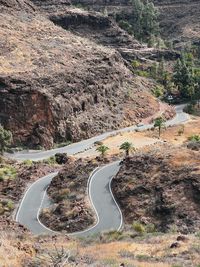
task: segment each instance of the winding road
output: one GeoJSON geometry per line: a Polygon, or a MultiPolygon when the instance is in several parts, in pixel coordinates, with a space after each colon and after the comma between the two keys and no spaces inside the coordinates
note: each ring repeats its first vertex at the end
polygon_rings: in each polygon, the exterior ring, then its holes
{"type": "MultiPolygon", "coordinates": [[[[90,175],[88,182],[88,194],[92,205],[96,214],[96,224],[90,228],[84,231],[71,234],[73,236],[84,237],[97,234],[103,231],[118,230],[122,227],[123,222],[122,213],[115,200],[111,188],[111,183],[112,179],[117,173],[119,169],[119,161],[118,161],[97,169],[90,175]]],[[[42,224],[39,219],[39,214],[42,208],[50,206],[51,202],[46,193],[48,186],[53,178],[57,173],[55,172],[41,178],[32,184],[26,192],[19,206],[16,216],[16,221],[24,225],[35,234],[49,234],[56,233],[42,224]]],[[[95,141],[101,141],[107,137],[111,136],[118,133],[137,130],[142,131],[153,127],[153,123],[148,125],[127,127],[123,129],[110,132],[64,147],[47,151],[31,152],[18,152],[14,154],[9,154],[9,157],[19,160],[39,160],[47,158],[58,153],[68,153],[69,156],[85,150],[93,146],[95,141]]],[[[173,119],[166,122],[166,126],[180,124],[185,122],[189,119],[189,115],[183,112],[184,105],[178,105],[176,108],[176,115],[173,119]]]]}

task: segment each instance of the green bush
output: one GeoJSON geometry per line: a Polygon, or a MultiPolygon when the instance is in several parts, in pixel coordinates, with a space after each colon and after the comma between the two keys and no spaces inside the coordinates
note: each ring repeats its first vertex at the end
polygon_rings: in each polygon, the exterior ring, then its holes
{"type": "Polygon", "coordinates": [[[148,71],[140,70],[139,70],[135,73],[139,76],[149,78],[150,75],[149,75],[148,71]]]}
{"type": "Polygon", "coordinates": [[[134,59],[131,63],[131,66],[135,69],[139,68],[141,65],[139,61],[135,60],[134,59]]]}
{"type": "Polygon", "coordinates": [[[25,166],[32,166],[33,165],[33,161],[31,160],[24,160],[23,163],[25,166]]]}
{"type": "Polygon", "coordinates": [[[200,135],[193,135],[189,137],[188,136],[188,140],[194,142],[200,142],[200,135]]]}
{"type": "Polygon", "coordinates": [[[153,95],[158,98],[159,97],[163,96],[164,90],[165,89],[161,86],[156,86],[152,91],[153,95]]]}
{"type": "Polygon", "coordinates": [[[0,215],[4,215],[6,211],[7,212],[11,212],[14,208],[14,204],[13,201],[9,200],[1,200],[0,203],[0,215]]]}
{"type": "Polygon", "coordinates": [[[15,168],[11,166],[7,165],[6,165],[0,168],[0,181],[7,180],[15,179],[16,178],[17,172],[15,168]]]}
{"type": "Polygon", "coordinates": [[[118,23],[118,24],[120,27],[121,28],[128,32],[129,34],[133,34],[133,29],[131,25],[126,21],[124,20],[120,20],[118,23]]]}
{"type": "Polygon", "coordinates": [[[145,226],[139,222],[134,222],[132,225],[133,229],[137,232],[141,234],[144,234],[146,231],[145,226]]]}
{"type": "Polygon", "coordinates": [[[56,160],[55,156],[52,156],[49,158],[42,161],[47,164],[52,165],[56,164],[56,160]]]}
{"type": "Polygon", "coordinates": [[[9,199],[6,205],[6,206],[10,211],[14,209],[14,203],[10,200],[9,199]]]}

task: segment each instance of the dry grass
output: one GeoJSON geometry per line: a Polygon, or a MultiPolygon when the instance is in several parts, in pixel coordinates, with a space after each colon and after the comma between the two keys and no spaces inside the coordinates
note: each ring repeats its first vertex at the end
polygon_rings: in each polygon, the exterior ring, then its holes
{"type": "MultiPolygon", "coordinates": [[[[103,141],[103,144],[109,147],[109,149],[107,155],[109,156],[118,155],[123,156],[124,153],[119,149],[121,144],[126,141],[131,142],[135,148],[141,150],[143,147],[143,149],[153,145],[158,142],[159,142],[157,139],[148,137],[145,137],[144,134],[140,133],[132,132],[128,132],[126,133],[118,134],[118,135],[111,137],[108,138],[103,141]]],[[[75,157],[81,158],[90,157],[94,157],[99,155],[100,154],[96,151],[96,147],[82,153],[76,154],[78,155],[75,157]]]]}
{"type": "Polygon", "coordinates": [[[170,165],[171,164],[175,166],[185,166],[189,165],[200,166],[200,161],[199,152],[193,151],[187,149],[183,149],[179,150],[175,149],[177,150],[174,150],[173,157],[170,161],[170,165]]]}
{"type": "Polygon", "coordinates": [[[31,240],[26,240],[26,239],[25,235],[22,243],[20,241],[13,232],[9,233],[3,232],[5,233],[1,233],[0,238],[0,245],[1,243],[0,250],[0,266],[5,267],[11,266],[20,267],[22,263],[25,259],[30,259],[34,257],[35,256],[35,252],[32,246],[31,240]]]}
{"type": "MultiPolygon", "coordinates": [[[[170,249],[171,244],[176,241],[177,235],[168,235],[145,237],[141,240],[125,240],[107,243],[101,243],[101,241],[94,242],[87,244],[82,241],[74,240],[70,240],[64,236],[50,237],[43,237],[35,238],[28,235],[17,235],[13,232],[7,233],[9,232],[0,235],[0,266],[4,267],[8,267],[12,266],[17,267],[28,266],[27,264],[31,262],[38,262],[39,266],[52,266],[48,254],[52,255],[56,253],[56,248],[59,252],[63,247],[65,251],[69,251],[71,256],[75,259],[77,266],[89,266],[89,262],[96,264],[93,266],[119,266],[120,263],[125,263],[125,266],[150,267],[170,267],[176,264],[178,265],[184,263],[184,256],[185,254],[189,255],[189,266],[196,266],[200,261],[200,256],[198,252],[199,242],[199,238],[191,234],[185,242],[179,242],[181,246],[177,248],[170,249]]],[[[63,266],[74,266],[75,262],[71,262],[63,266]]]]}
{"type": "MultiPolygon", "coordinates": [[[[179,136],[179,130],[183,130],[183,126],[181,125],[179,125],[167,128],[162,130],[161,137],[162,140],[165,140],[170,143],[174,145],[180,145],[187,141],[188,139],[191,135],[200,134],[200,118],[198,117],[192,117],[192,119],[184,125],[184,130],[182,135],[181,133],[179,136]]],[[[156,130],[152,132],[147,132],[147,136],[153,138],[154,138],[157,136],[157,132],[156,130]]]]}

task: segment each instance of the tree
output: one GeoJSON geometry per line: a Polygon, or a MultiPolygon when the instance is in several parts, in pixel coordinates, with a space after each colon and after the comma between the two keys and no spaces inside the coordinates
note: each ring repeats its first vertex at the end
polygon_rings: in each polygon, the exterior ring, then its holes
{"type": "Polygon", "coordinates": [[[132,143],[128,142],[124,142],[120,147],[120,150],[124,150],[126,155],[126,157],[128,157],[131,151],[136,149],[134,148],[132,143]]]}
{"type": "Polygon", "coordinates": [[[101,146],[97,147],[96,151],[97,151],[102,155],[100,156],[105,157],[106,154],[109,149],[108,147],[104,145],[99,145],[101,146]]]}
{"type": "Polygon", "coordinates": [[[150,2],[147,0],[147,2],[144,6],[144,8],[142,20],[143,31],[143,35],[148,37],[152,35],[157,36],[159,33],[158,15],[158,14],[157,10],[152,2],[150,2]]]}
{"type": "Polygon", "coordinates": [[[153,3],[148,1],[148,0],[144,3],[143,1],[139,0],[132,0],[132,12],[131,17],[129,20],[131,25],[133,29],[134,34],[137,39],[143,41],[149,41],[149,45],[153,44],[153,42],[154,36],[158,36],[159,32],[158,15],[157,9],[155,7],[153,3]]]}
{"type": "Polygon", "coordinates": [[[122,20],[121,19],[118,23],[120,27],[126,31],[130,34],[133,34],[133,29],[131,25],[130,25],[128,21],[122,20]]]}
{"type": "Polygon", "coordinates": [[[154,124],[154,128],[158,128],[159,133],[159,137],[160,139],[161,131],[162,127],[164,127],[164,124],[165,120],[161,117],[159,117],[155,119],[154,124]]]}
{"type": "Polygon", "coordinates": [[[2,156],[8,146],[11,144],[12,140],[12,133],[8,130],[4,129],[2,125],[0,125],[0,153],[2,156]]]}
{"type": "Polygon", "coordinates": [[[143,15],[144,5],[141,1],[142,0],[132,0],[132,13],[131,24],[133,28],[134,32],[134,36],[135,35],[137,39],[141,39],[142,35],[143,35],[142,24],[142,19],[143,15]]]}
{"type": "Polygon", "coordinates": [[[184,55],[186,54],[182,55],[181,59],[178,59],[174,67],[174,72],[173,79],[174,83],[177,87],[182,97],[187,98],[193,99],[195,92],[195,79],[194,74],[193,65],[191,57],[188,54],[184,55]]]}

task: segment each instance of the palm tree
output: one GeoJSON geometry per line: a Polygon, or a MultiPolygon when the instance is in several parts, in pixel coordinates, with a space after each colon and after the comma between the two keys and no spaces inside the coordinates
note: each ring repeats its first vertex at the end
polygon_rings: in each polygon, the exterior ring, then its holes
{"type": "Polygon", "coordinates": [[[158,127],[159,134],[159,138],[160,138],[161,132],[161,128],[164,127],[165,120],[161,117],[159,117],[155,119],[154,124],[154,128],[158,127]]]}
{"type": "Polygon", "coordinates": [[[108,147],[104,145],[101,145],[97,147],[96,151],[98,151],[101,155],[103,158],[106,154],[106,152],[110,149],[108,147]]]}
{"type": "Polygon", "coordinates": [[[131,150],[135,150],[135,148],[134,148],[132,143],[128,142],[124,142],[122,145],[121,143],[120,150],[124,150],[126,155],[126,157],[128,157],[131,151],[131,150]]]}

